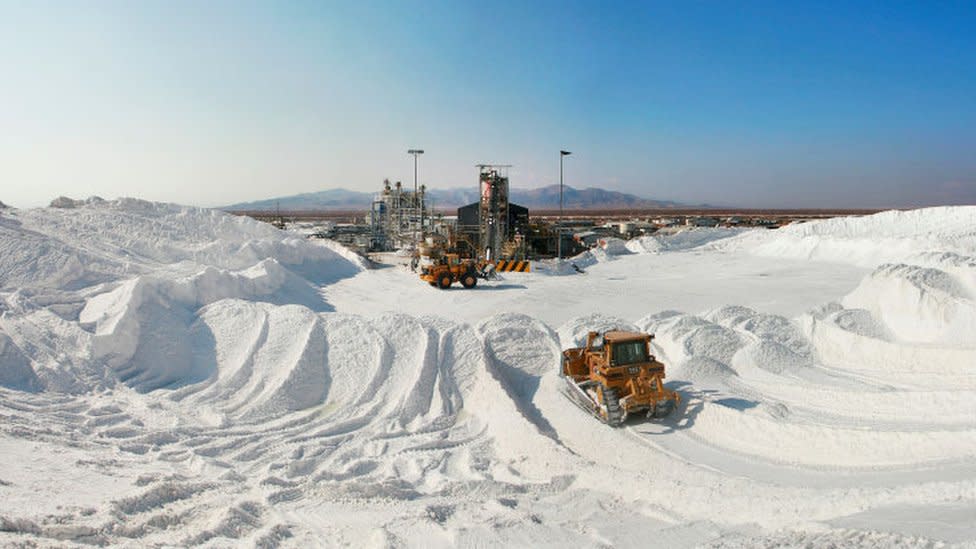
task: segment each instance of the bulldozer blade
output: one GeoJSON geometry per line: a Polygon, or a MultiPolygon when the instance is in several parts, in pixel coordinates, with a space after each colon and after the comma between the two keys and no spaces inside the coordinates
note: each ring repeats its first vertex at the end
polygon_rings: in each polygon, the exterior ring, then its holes
{"type": "Polygon", "coordinates": [[[567,398],[582,409],[595,417],[605,424],[616,426],[619,423],[611,423],[603,413],[603,407],[596,401],[581,386],[577,384],[569,377],[564,377],[567,386],[562,391],[567,398]]]}

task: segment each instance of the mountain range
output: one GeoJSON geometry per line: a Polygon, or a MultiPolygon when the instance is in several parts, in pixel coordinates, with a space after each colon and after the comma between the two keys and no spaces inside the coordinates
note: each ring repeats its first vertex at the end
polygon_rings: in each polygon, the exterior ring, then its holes
{"type": "MultiPolygon", "coordinates": [[[[221,208],[228,211],[269,211],[279,209],[286,211],[347,210],[368,209],[377,193],[351,191],[346,189],[332,189],[229,205],[221,208]]],[[[576,189],[568,186],[563,186],[563,208],[571,210],[678,208],[686,205],[670,201],[653,200],[625,193],[597,188],[576,189]]],[[[510,202],[533,209],[554,209],[559,207],[559,185],[551,185],[534,189],[520,189],[514,188],[510,190],[510,202]]],[[[434,208],[439,209],[456,208],[478,201],[478,189],[462,188],[448,189],[431,189],[426,192],[434,208]]]]}

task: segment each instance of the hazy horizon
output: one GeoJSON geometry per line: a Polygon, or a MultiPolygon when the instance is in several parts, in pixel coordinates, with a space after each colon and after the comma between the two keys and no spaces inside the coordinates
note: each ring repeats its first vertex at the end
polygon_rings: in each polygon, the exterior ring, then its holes
{"type": "Polygon", "coordinates": [[[68,2],[44,6],[0,0],[0,126],[0,201],[16,207],[46,206],[54,197],[127,196],[202,206],[218,206],[336,188],[375,193],[385,177],[413,186],[413,160],[406,150],[421,147],[420,181],[433,189],[476,187],[478,163],[509,163],[512,186],[528,190],[558,183],[560,148],[574,152],[565,159],[565,183],[576,188],[598,187],[656,200],[748,207],[817,208],[877,208],[976,203],[976,165],[973,130],[976,125],[976,4],[961,4],[683,3],[618,3],[608,7],[576,2],[404,3],[68,2]]]}

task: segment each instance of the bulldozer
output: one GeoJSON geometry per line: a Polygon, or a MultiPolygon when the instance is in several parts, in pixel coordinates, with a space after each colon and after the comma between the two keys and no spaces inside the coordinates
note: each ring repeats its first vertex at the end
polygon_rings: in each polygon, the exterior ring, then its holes
{"type": "Polygon", "coordinates": [[[643,412],[647,418],[661,418],[669,415],[680,402],[680,394],[664,387],[665,367],[649,350],[653,334],[619,331],[608,331],[601,334],[597,332],[588,333],[585,347],[565,349],[562,354],[561,375],[566,381],[565,393],[573,401],[608,425],[621,426],[627,418],[643,412]]]}
{"type": "Polygon", "coordinates": [[[448,289],[453,283],[458,282],[466,289],[474,288],[477,284],[478,278],[483,278],[487,276],[484,270],[474,260],[462,260],[457,253],[446,253],[438,256],[436,260],[433,260],[426,264],[421,263],[421,271],[420,278],[428,283],[441,289],[448,289]]]}

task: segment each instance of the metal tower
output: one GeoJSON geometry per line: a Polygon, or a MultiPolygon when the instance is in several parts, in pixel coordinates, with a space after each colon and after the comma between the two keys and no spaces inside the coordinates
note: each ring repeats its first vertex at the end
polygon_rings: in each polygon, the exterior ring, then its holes
{"type": "Polygon", "coordinates": [[[507,168],[511,165],[499,165],[479,164],[480,176],[479,237],[479,249],[483,259],[490,262],[494,261],[499,257],[502,245],[508,239],[509,205],[509,179],[506,171],[503,175],[502,170],[507,168]]]}

